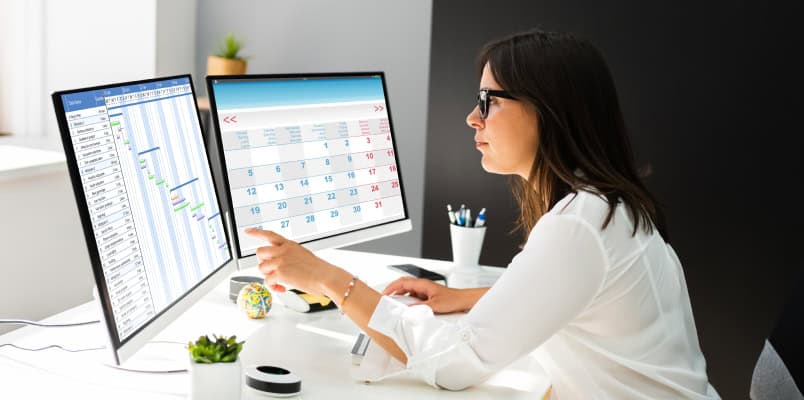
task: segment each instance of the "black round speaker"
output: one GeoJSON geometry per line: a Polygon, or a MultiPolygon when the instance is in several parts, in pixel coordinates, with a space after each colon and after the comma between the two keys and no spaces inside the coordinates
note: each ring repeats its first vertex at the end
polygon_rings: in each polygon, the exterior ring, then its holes
{"type": "Polygon", "coordinates": [[[274,366],[254,365],[245,368],[245,383],[249,388],[266,395],[277,397],[288,397],[298,395],[301,391],[301,378],[287,370],[283,368],[274,366]]]}

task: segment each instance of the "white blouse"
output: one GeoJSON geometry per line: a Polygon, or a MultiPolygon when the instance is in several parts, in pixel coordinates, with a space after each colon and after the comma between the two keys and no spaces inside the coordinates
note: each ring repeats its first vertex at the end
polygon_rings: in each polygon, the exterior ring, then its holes
{"type": "Polygon", "coordinates": [[[700,349],[683,271],[677,255],[655,230],[649,235],[641,228],[633,237],[633,219],[623,204],[618,205],[614,217],[605,230],[600,229],[609,210],[606,199],[585,191],[567,196],[542,217],[531,231],[526,244],[499,279],[466,315],[452,321],[436,318],[428,306],[407,306],[386,296],[380,301],[369,322],[369,327],[393,339],[408,358],[405,367],[373,343],[361,370],[363,380],[380,380],[406,369],[435,387],[460,390],[479,383],[523,356],[532,354],[549,375],[552,383],[552,399],[720,399],[708,381],[705,360],[700,349]],[[378,361],[378,352],[386,358],[378,361]]]}

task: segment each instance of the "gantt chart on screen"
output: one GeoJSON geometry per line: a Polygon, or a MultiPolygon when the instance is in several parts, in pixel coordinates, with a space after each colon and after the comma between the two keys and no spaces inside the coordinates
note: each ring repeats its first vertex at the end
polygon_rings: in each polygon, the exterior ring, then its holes
{"type": "Polygon", "coordinates": [[[242,256],[253,254],[263,242],[243,233],[244,229],[251,227],[272,230],[295,241],[303,242],[405,218],[400,180],[381,76],[355,77],[299,78],[242,81],[220,80],[212,82],[223,150],[240,249],[242,256]]]}
{"type": "Polygon", "coordinates": [[[189,79],[182,78],[114,88],[66,94],[62,98],[94,232],[119,337],[122,341],[219,267],[230,257],[220,212],[218,208],[189,79]]]}

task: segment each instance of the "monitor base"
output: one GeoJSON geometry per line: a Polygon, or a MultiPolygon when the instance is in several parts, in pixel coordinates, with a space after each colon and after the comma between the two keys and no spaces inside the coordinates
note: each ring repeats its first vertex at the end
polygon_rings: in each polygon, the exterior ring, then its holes
{"type": "Polygon", "coordinates": [[[188,372],[190,357],[185,343],[166,341],[152,341],[147,344],[131,358],[120,365],[112,363],[104,364],[109,367],[129,372],[146,373],[184,373],[188,372]]]}

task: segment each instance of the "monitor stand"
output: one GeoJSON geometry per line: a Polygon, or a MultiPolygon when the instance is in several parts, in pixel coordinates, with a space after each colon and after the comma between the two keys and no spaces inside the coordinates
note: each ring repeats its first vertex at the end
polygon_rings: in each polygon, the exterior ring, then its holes
{"type": "MultiPolygon", "coordinates": [[[[106,357],[103,364],[111,368],[130,372],[149,373],[180,373],[187,372],[189,367],[189,354],[187,348],[187,343],[168,341],[153,340],[148,342],[138,351],[131,357],[120,365],[106,357]]],[[[93,298],[96,303],[101,326],[104,324],[103,316],[103,312],[100,305],[99,294],[96,286],[93,286],[93,298]]],[[[107,347],[111,345],[107,341],[107,347]]],[[[107,335],[104,331],[103,335],[107,335]]]]}
{"type": "Polygon", "coordinates": [[[117,369],[130,372],[147,373],[183,373],[188,371],[189,365],[189,354],[187,348],[187,343],[157,340],[149,342],[133,356],[120,365],[108,361],[105,365],[117,369]]]}

